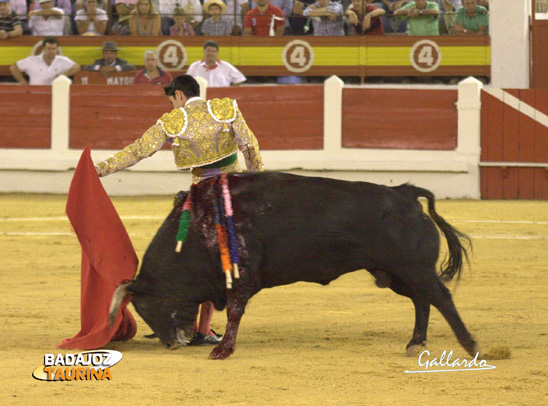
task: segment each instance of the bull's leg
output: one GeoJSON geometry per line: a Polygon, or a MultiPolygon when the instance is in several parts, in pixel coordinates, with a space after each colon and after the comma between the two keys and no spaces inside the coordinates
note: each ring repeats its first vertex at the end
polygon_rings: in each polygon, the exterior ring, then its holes
{"type": "Polygon", "coordinates": [[[235,350],[235,343],[240,322],[245,310],[245,307],[247,303],[247,298],[241,297],[244,295],[238,294],[239,292],[231,292],[228,294],[227,313],[227,324],[225,332],[219,345],[213,349],[208,358],[215,359],[224,359],[230,356],[235,350]]]}
{"type": "Polygon", "coordinates": [[[411,278],[407,281],[412,289],[413,289],[428,302],[437,308],[452,328],[459,342],[467,351],[471,356],[475,356],[477,352],[481,354],[478,343],[474,339],[465,326],[460,317],[455,306],[448,288],[440,281],[434,271],[419,272],[414,275],[422,275],[420,279],[411,278]]]}
{"type": "Polygon", "coordinates": [[[413,356],[419,353],[427,344],[427,331],[429,322],[430,308],[430,304],[423,298],[414,291],[399,278],[391,276],[391,282],[389,286],[394,292],[400,295],[408,297],[412,300],[415,307],[415,324],[412,337],[406,348],[406,352],[408,356],[413,356]]]}

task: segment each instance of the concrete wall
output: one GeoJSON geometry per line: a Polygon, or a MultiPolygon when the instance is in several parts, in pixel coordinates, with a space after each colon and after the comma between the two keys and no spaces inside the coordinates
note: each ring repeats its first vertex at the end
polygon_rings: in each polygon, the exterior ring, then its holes
{"type": "MultiPolygon", "coordinates": [[[[262,155],[267,169],[284,171],[312,176],[320,176],[351,180],[368,181],[389,185],[396,185],[408,182],[430,189],[440,198],[479,198],[480,114],[480,100],[481,82],[469,77],[458,85],[458,147],[451,151],[341,148],[342,134],[342,97],[343,83],[338,77],[331,77],[325,82],[324,101],[324,149],[304,151],[264,151],[262,155]]],[[[0,192],[29,192],[66,193],[81,151],[68,149],[69,130],[69,94],[70,80],[61,76],[53,83],[52,96],[55,107],[52,112],[52,149],[42,150],[0,149],[0,192]]],[[[160,151],[152,157],[125,171],[101,179],[107,191],[111,195],[173,194],[180,190],[188,189],[190,184],[190,174],[175,171],[171,151],[160,151]]],[[[115,151],[91,151],[94,161],[105,159],[115,151]]]]}
{"type": "Polygon", "coordinates": [[[500,88],[509,88],[524,89],[529,88],[530,76],[530,54],[529,21],[531,14],[531,0],[496,0],[490,2],[490,25],[489,29],[491,40],[491,82],[493,87],[500,88]]]}

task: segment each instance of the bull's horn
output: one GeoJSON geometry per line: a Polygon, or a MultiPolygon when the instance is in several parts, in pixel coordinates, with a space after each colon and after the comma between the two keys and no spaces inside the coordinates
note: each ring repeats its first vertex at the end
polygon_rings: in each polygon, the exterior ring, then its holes
{"type": "Polygon", "coordinates": [[[111,328],[114,324],[115,320],[122,302],[129,293],[128,288],[133,282],[127,282],[119,285],[114,293],[110,306],[109,313],[109,323],[111,328]]]}

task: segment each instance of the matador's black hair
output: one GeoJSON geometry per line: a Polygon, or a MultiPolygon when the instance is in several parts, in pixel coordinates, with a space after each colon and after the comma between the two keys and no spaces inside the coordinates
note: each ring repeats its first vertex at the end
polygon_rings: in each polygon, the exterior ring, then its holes
{"type": "Polygon", "coordinates": [[[184,94],[187,99],[200,95],[200,87],[198,83],[192,76],[188,75],[180,75],[172,80],[171,84],[164,88],[166,96],[174,96],[176,89],[180,91],[184,94]]]}

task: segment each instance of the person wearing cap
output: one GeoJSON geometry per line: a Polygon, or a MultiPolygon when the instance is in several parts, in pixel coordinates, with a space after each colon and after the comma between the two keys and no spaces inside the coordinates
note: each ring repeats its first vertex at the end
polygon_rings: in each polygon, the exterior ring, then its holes
{"type": "Polygon", "coordinates": [[[203,51],[204,59],[195,62],[190,65],[186,73],[196,78],[197,77],[201,77],[208,81],[208,87],[226,87],[239,84],[247,80],[246,78],[239,70],[229,63],[218,59],[219,49],[219,45],[214,40],[207,40],[203,46],[203,51]]]}
{"type": "MultiPolygon", "coordinates": [[[[247,125],[235,100],[228,98],[205,101],[199,97],[200,87],[197,81],[191,75],[179,75],[164,90],[173,107],[172,111],[163,115],[156,123],[148,129],[142,137],[107,159],[95,165],[97,174],[102,177],[130,167],[151,156],[169,142],[173,150],[175,163],[178,170],[191,170],[194,183],[225,173],[242,172],[237,155],[238,150],[242,151],[245,159],[246,166],[249,171],[263,171],[263,166],[258,141],[247,125]]],[[[210,329],[210,323],[215,309],[210,301],[201,305],[199,324],[195,323],[195,336],[189,345],[217,345],[222,338],[210,329]]]]}
{"type": "Polygon", "coordinates": [[[156,51],[152,50],[147,50],[144,54],[144,63],[145,69],[137,73],[134,79],[133,84],[151,84],[167,86],[172,82],[172,78],[169,72],[161,70],[158,66],[158,57],[156,51]]]}
{"type": "Polygon", "coordinates": [[[202,28],[201,28],[203,35],[214,36],[226,36],[231,35],[233,28],[233,22],[229,19],[225,19],[223,16],[227,10],[226,4],[220,0],[208,0],[204,5],[204,10],[211,16],[202,22],[202,28]]]}
{"type": "Polygon", "coordinates": [[[97,0],[85,0],[84,7],[76,12],[75,20],[78,34],[81,35],[104,35],[106,31],[108,20],[108,16],[105,10],[96,7],[98,4],[97,0]]]}
{"type": "Polygon", "coordinates": [[[0,0],[0,40],[4,40],[16,37],[21,36],[23,32],[21,22],[15,12],[11,10],[10,6],[10,2],[7,0],[0,0]]]}
{"type": "Polygon", "coordinates": [[[48,35],[42,42],[43,50],[42,54],[30,56],[22,60],[18,61],[10,67],[10,71],[19,84],[42,85],[51,85],[54,79],[61,75],[72,76],[80,71],[80,66],[73,61],[66,57],[58,55],[59,42],[57,38],[48,35]],[[22,72],[26,73],[29,77],[29,83],[24,77],[22,72]]]}
{"type": "Polygon", "coordinates": [[[129,63],[125,60],[118,58],[117,55],[118,50],[116,42],[110,41],[105,41],[102,46],[103,58],[95,60],[93,64],[86,65],[82,67],[82,70],[87,71],[97,71],[102,73],[104,77],[109,77],[112,72],[130,71],[136,69],[134,65],[129,63]]]}
{"type": "Polygon", "coordinates": [[[54,7],[54,3],[53,0],[39,0],[40,9],[34,10],[28,14],[29,22],[29,27],[32,31],[32,35],[39,36],[62,36],[64,28],[63,11],[62,9],[54,7]]]}

